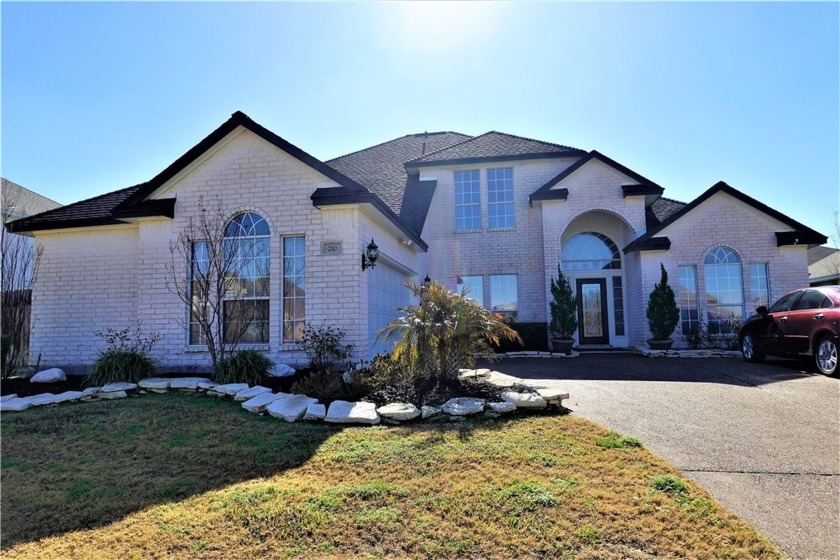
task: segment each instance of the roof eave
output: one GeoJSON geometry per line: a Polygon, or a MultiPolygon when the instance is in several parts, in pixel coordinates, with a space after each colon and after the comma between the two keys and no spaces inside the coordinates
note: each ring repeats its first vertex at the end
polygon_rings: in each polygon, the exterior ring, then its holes
{"type": "Polygon", "coordinates": [[[571,157],[578,157],[587,153],[581,150],[570,150],[561,152],[532,153],[524,154],[514,154],[491,156],[455,158],[442,160],[422,161],[409,161],[404,163],[404,166],[407,171],[413,169],[424,167],[459,165],[503,162],[525,160],[552,159],[571,157]]]}

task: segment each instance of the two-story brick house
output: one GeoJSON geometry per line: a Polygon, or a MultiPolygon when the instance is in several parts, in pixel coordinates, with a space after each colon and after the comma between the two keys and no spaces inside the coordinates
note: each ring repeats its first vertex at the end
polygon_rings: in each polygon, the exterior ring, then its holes
{"type": "Polygon", "coordinates": [[[239,112],[150,181],[15,222],[10,229],[31,233],[43,245],[42,276],[35,291],[32,348],[46,364],[85,366],[97,357],[94,330],[135,324],[164,335],[154,352],[170,368],[202,368],[210,364],[206,350],[184,324],[185,305],[165,287],[168,246],[198,207],[200,197],[221,197],[239,234],[266,248],[252,308],[257,326],[246,343],[265,350],[275,361],[302,362],[297,340],[302,324],[327,322],[342,327],[362,357],[384,348],[375,335],[411,298],[402,283],[430,277],[457,291],[466,287],[479,303],[525,322],[547,322],[549,283],[559,264],[572,280],[581,305],[579,345],[642,346],[648,336],[645,306],[663,262],[681,301],[682,320],[675,339],[702,320],[713,330],[796,287],[807,285],[807,247],[824,242],[826,237],[720,182],[686,205],[663,197],[663,188],[602,154],[496,132],[475,137],[451,132],[412,134],[323,163],[239,112]],[[381,253],[374,268],[361,269],[360,258],[373,238],[381,253]]]}

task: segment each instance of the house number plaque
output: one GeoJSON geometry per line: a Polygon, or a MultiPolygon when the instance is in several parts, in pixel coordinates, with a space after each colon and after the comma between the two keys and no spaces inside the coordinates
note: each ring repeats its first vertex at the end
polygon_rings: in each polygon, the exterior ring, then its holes
{"type": "Polygon", "coordinates": [[[321,254],[325,256],[336,256],[342,254],[342,242],[322,242],[321,247],[321,254]]]}

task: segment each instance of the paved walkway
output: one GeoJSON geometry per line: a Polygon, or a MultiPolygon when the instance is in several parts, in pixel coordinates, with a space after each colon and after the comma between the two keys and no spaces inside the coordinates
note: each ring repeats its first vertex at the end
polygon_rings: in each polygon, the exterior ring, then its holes
{"type": "Polygon", "coordinates": [[[647,358],[634,355],[595,354],[569,360],[535,359],[510,359],[491,364],[491,368],[522,379],[531,386],[563,388],[571,394],[564,404],[575,413],[624,434],[640,438],[651,451],[666,459],[710,491],[721,503],[752,524],[794,559],[837,560],[840,556],[840,380],[803,372],[804,363],[769,359],[765,364],[748,364],[740,359],[647,358]]]}

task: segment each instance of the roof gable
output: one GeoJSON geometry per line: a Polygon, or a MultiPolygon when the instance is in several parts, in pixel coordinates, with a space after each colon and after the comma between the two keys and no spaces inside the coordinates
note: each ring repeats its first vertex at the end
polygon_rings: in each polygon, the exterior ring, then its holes
{"type": "Polygon", "coordinates": [[[752,198],[722,181],[719,181],[698,197],[674,212],[659,224],[626,246],[623,251],[627,253],[647,249],[651,243],[657,243],[657,235],[672,224],[686,215],[710,198],[720,193],[724,193],[738,200],[760,212],[791,228],[793,232],[776,232],[777,242],[779,246],[791,244],[800,244],[815,245],[827,242],[826,236],[752,198]]]}
{"type": "Polygon", "coordinates": [[[629,189],[625,189],[624,196],[643,195],[652,195],[656,197],[663,193],[664,189],[655,183],[617,162],[595,150],[592,150],[546,183],[529,196],[529,203],[538,200],[548,200],[560,198],[565,200],[569,190],[553,188],[570,177],[592,161],[598,161],[634,181],[636,185],[628,185],[629,189]]]}
{"type": "Polygon", "coordinates": [[[586,153],[576,148],[522,137],[495,131],[492,131],[429,154],[418,157],[405,163],[406,168],[419,167],[446,164],[457,164],[564,157],[582,155],[586,153]]]}

